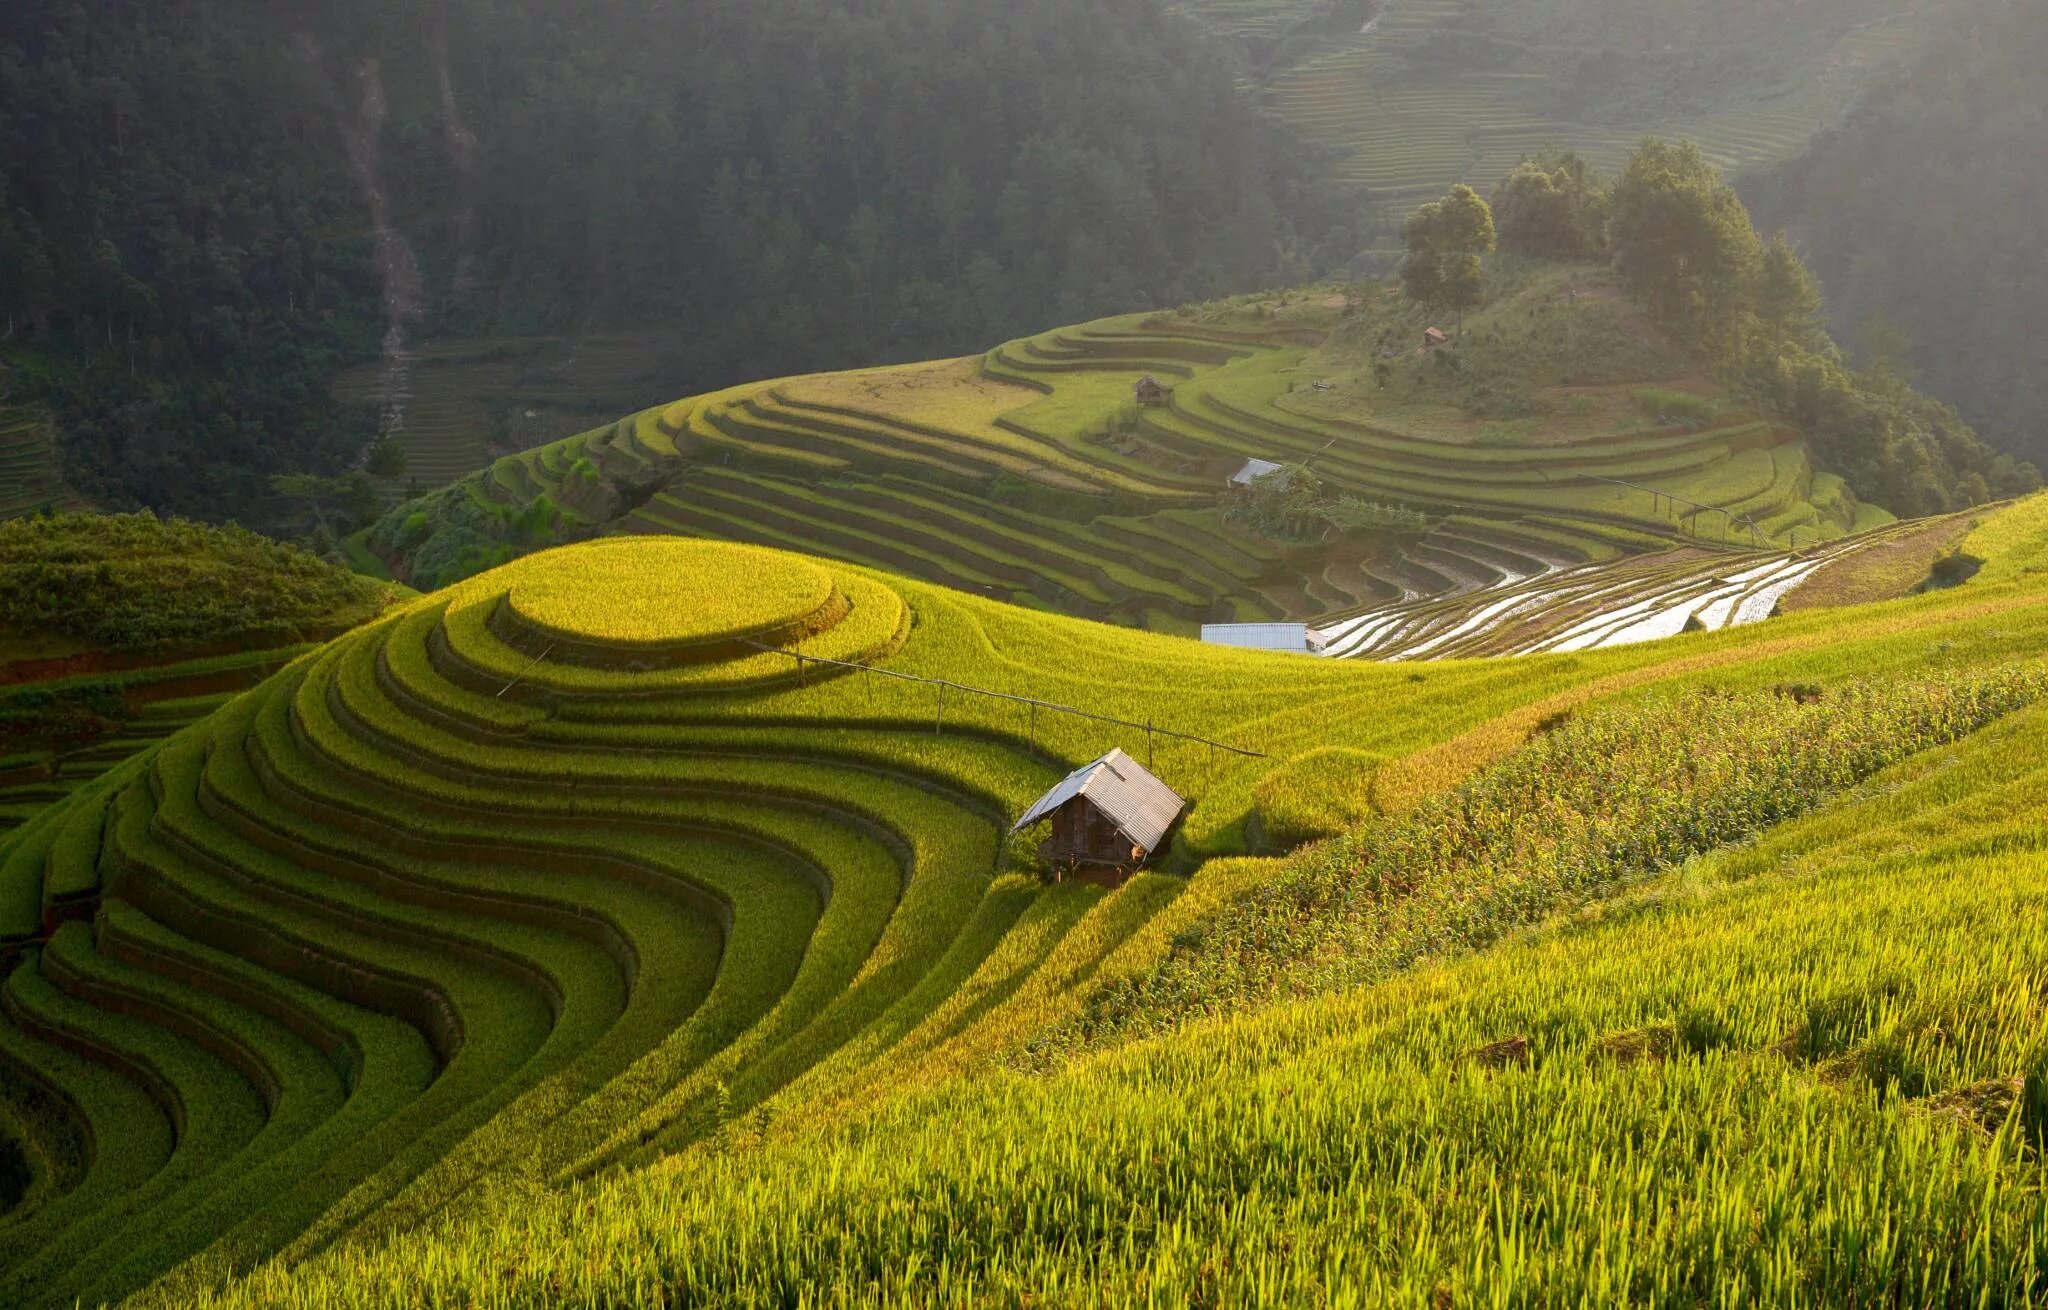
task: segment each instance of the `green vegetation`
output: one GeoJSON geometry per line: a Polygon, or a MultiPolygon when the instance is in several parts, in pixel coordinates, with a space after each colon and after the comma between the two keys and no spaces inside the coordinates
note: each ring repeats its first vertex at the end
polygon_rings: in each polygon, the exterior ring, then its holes
{"type": "Polygon", "coordinates": [[[294,548],[237,528],[218,528],[145,514],[114,516],[70,514],[0,523],[0,629],[15,641],[60,636],[82,650],[171,652],[283,644],[333,632],[375,615],[387,596],[384,588],[294,548]]]}
{"type": "Polygon", "coordinates": [[[76,497],[62,482],[61,467],[48,414],[36,405],[13,403],[18,385],[4,366],[0,364],[0,519],[35,512],[76,507],[76,497]]]}
{"type": "Polygon", "coordinates": [[[1496,248],[1496,231],[1491,208],[1469,187],[1460,184],[1443,199],[1418,207],[1403,224],[1402,237],[1408,251],[1399,271],[1405,294],[1424,306],[1456,312],[1461,325],[1465,312],[1484,303],[1482,257],[1496,248]]]}
{"type": "Polygon", "coordinates": [[[678,533],[810,552],[1065,612],[1186,633],[1202,622],[1360,614],[1401,599],[1466,593],[1577,563],[1685,545],[1715,550],[1806,547],[1887,521],[1841,482],[1813,470],[1799,434],[1703,375],[1713,361],[1676,343],[1618,297],[1606,274],[1589,265],[1503,262],[1454,349],[1419,351],[1426,314],[1375,284],[1252,297],[1088,324],[1008,343],[975,360],[757,383],[678,403],[494,465],[488,472],[392,512],[367,535],[367,548],[418,586],[443,586],[541,545],[615,533],[678,533]],[[1290,475],[1238,493],[1227,482],[1252,457],[1292,467],[1290,475]],[[1146,373],[1173,381],[1167,404],[1137,406],[1131,388],[1146,373]],[[1706,418],[1676,428],[1660,420],[1678,412],[1706,418]]]}
{"type": "Polygon", "coordinates": [[[1336,653],[1400,658],[1586,647],[1760,620],[1814,568],[1792,556],[1887,526],[1891,508],[1925,516],[2031,490],[2039,474],[1983,445],[1953,414],[1881,370],[1855,371],[1818,324],[1816,287],[1795,249],[1759,238],[1737,196],[1695,147],[1646,141],[1612,182],[1575,155],[1548,157],[1521,168],[1498,189],[1508,247],[1572,257],[1501,256],[1481,270],[1497,231],[1490,205],[1467,187],[1415,212],[1398,294],[1381,281],[1254,295],[1086,324],[1005,343],[983,357],[749,384],[652,410],[514,458],[390,514],[366,535],[367,552],[421,587],[445,586],[540,546],[617,533],[672,533],[816,553],[1025,604],[1177,633],[1207,623],[1306,618],[1343,638],[1336,653]],[[1251,459],[1286,471],[1237,486],[1251,459]],[[1565,578],[1575,565],[1668,555],[1565,578]],[[1455,339],[1435,325],[1438,312],[1458,314],[1455,339]]]}
{"type": "Polygon", "coordinates": [[[2036,10],[2024,3],[1994,0],[1943,11],[1940,35],[1868,96],[1860,112],[1783,167],[1745,179],[1743,190],[1768,228],[1789,228],[1822,277],[1835,330],[1871,368],[1900,372],[1951,402],[1995,445],[2038,463],[2048,458],[2039,417],[2048,402],[2048,369],[2034,343],[2038,308],[2048,291],[2040,262],[2029,255],[2048,239],[2048,209],[2039,202],[2038,135],[2030,127],[2048,104],[2048,40],[2036,10]]]}
{"type": "MultiPolygon", "coordinates": [[[[1603,246],[1619,284],[1661,324],[1704,352],[1717,376],[1811,437],[1820,462],[1862,495],[1910,516],[1935,513],[2038,487],[2037,471],[1985,445],[1947,406],[1917,394],[1884,365],[1857,372],[1819,325],[1820,290],[1798,253],[1782,237],[1761,241],[1741,200],[1696,146],[1649,139],[1632,154],[1611,187],[1572,156],[1548,163],[1582,195],[1565,208],[1608,214],[1603,246]]],[[[1637,398],[1661,417],[1706,418],[1713,402],[1705,398],[1673,403],[1669,391],[1637,398]]],[[[1540,225],[1536,234],[1510,232],[1515,244],[1545,244],[1543,208],[1523,208],[1516,221],[1540,225]]],[[[1504,202],[1514,197],[1513,177],[1500,192],[1504,202]]]]}
{"type": "Polygon", "coordinates": [[[221,707],[318,642],[376,616],[399,589],[341,570],[303,551],[234,527],[224,529],[152,517],[61,514],[0,523],[0,788],[0,829],[15,827],[135,755],[221,707]]]}
{"type": "Polygon", "coordinates": [[[315,4],[288,15],[215,0],[183,0],[110,16],[57,0],[23,0],[0,19],[0,367],[15,366],[0,405],[23,404],[53,424],[64,479],[45,439],[0,411],[0,454],[24,461],[13,491],[0,465],[0,513],[30,512],[69,485],[96,502],[306,533],[308,513],[269,494],[272,475],[377,475],[385,492],[439,487],[515,450],[678,391],[746,377],[912,357],[1066,321],[1311,275],[1348,255],[1354,221],[1335,193],[1312,179],[1306,151],[1259,113],[1228,55],[1153,4],[1019,6],[983,0],[894,0],[831,13],[716,0],[690,5],[463,0],[437,14],[429,34],[406,7],[315,4]]]}
{"type": "MultiPolygon", "coordinates": [[[[1303,135],[1338,152],[1337,175],[1389,206],[1401,206],[1460,182],[1489,185],[1529,156],[1569,147],[1604,166],[1616,167],[1646,132],[1695,141],[1717,165],[1731,170],[1790,158],[1884,82],[1897,61],[1922,47],[1941,26],[1935,14],[1902,0],[1826,0],[1791,11],[1751,0],[1706,10],[1671,0],[1483,4],[1462,0],[1412,0],[1352,6],[1293,0],[1284,37],[1257,44],[1254,55],[1271,104],[1303,135]]],[[[1226,28],[1239,7],[1233,0],[1183,0],[1183,7],[1226,28]]]]}
{"type": "Polygon", "coordinates": [[[712,565],[694,591],[659,541],[596,543],[511,564],[345,637],[0,846],[10,920],[39,924],[0,993],[6,1131],[45,1166],[0,1237],[11,1299],[181,1305],[739,1301],[837,1295],[884,1304],[1053,1299],[1291,1304],[1305,1296],[1514,1298],[1537,1290],[1643,1303],[2031,1299],[2040,1291],[2039,1019],[2028,999],[2048,953],[2023,908],[2039,895],[2048,499],[1987,513],[1959,548],[1985,565],[1957,588],[1613,650],[1401,667],[1235,652],[1043,614],[821,560],[763,562],[770,575],[825,571],[852,607],[784,654],[638,672],[604,619],[577,625],[598,650],[503,672],[520,620],[483,622],[527,577],[573,577],[577,559],[645,549],[691,633],[732,606],[712,565]],[[1116,887],[1038,883],[1006,819],[1071,765],[1115,744],[1145,752],[1144,730],[992,700],[978,686],[1263,748],[1257,759],[1160,738],[1152,765],[1195,802],[1165,867],[1116,887]],[[898,596],[910,616],[866,673],[797,664],[874,606],[866,586],[898,596]],[[1243,858],[1250,842],[1345,831],[1280,859],[1243,858]],[[85,1125],[125,1148],[76,1156],[85,1125]],[[172,1133],[165,1104],[205,1105],[172,1133]]]}
{"type": "Polygon", "coordinates": [[[1514,929],[1612,893],[1614,886],[1749,838],[1816,806],[1900,759],[1954,741],[2048,695],[2048,677],[2029,669],[1915,683],[1847,683],[1808,697],[1786,687],[1732,694],[1707,687],[1642,705],[1623,705],[1565,722],[1500,764],[1403,814],[1352,828],[1346,836],[1299,857],[1291,869],[1180,940],[1155,972],[1096,996],[1078,1029],[1092,1041],[1179,1025],[1189,1017],[1270,1003],[1278,993],[1334,992],[1392,977],[1423,958],[1485,947],[1514,929]]]}
{"type": "Polygon", "coordinates": [[[1719,408],[1712,398],[1691,393],[1659,388],[1645,388],[1635,392],[1635,401],[1647,415],[1658,420],[1703,425],[1715,418],[1719,408]]]}

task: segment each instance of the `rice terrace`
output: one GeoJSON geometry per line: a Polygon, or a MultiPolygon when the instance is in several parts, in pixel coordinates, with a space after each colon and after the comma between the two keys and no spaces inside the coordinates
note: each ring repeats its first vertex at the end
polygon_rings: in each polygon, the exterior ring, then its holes
{"type": "MultiPolygon", "coordinates": [[[[1842,297],[1813,273],[1807,232],[1765,223],[1877,122],[1999,142],[2011,124],[1967,121],[1956,78],[2025,26],[2008,0],[1812,0],[1802,6],[1475,0],[700,0],[482,0],[290,15],[178,0],[153,15],[32,0],[0,25],[0,1011],[0,1308],[2013,1306],[2048,1304],[2048,503],[2029,442],[1971,423],[2012,406],[1936,389],[1904,323],[1839,310],[1918,270],[1871,255],[1842,297]]],[[[2030,277],[2020,245],[1973,253],[2030,277]]]]}

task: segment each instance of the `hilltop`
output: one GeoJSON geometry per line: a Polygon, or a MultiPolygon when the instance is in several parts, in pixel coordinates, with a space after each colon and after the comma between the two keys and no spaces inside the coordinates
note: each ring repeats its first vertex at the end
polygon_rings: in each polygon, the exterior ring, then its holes
{"type": "Polygon", "coordinates": [[[1309,1276],[1363,1289],[1443,1285],[1459,1298],[1542,1278],[1654,1300],[1704,1286],[1862,1297],[1901,1287],[2025,1289],[2038,1236],[2017,1099],[2032,1025],[2000,1002],[2040,955],[2011,910],[2036,890],[2022,759],[2040,759],[2048,500],[1986,515],[1961,544],[1984,567],[1957,590],[1609,650],[1413,667],[1234,652],[1016,607],[847,564],[739,544],[624,537],[539,553],[414,602],[326,647],[13,836],[0,850],[13,967],[0,994],[0,1088],[16,1211],[0,1230],[10,1300],[93,1303],[161,1279],[144,1303],[312,1304],[335,1298],[771,1299],[801,1285],[897,1303],[1002,1300],[1027,1290],[1281,1303],[1309,1276]],[[1130,750],[1194,802],[1162,867],[1116,887],[1052,880],[1006,822],[1067,769],[1116,744],[1130,750]],[[1518,1263],[1477,1259],[1486,1224],[1451,1224],[1438,1241],[1359,1246],[1354,1225],[1426,1178],[1533,1230],[1518,1263]],[[1534,1236],[1551,1189],[1594,1177],[1637,1130],[1656,1164],[1586,1188],[1560,1236],[1534,1236]],[[1774,1254],[1904,1229],[1914,1237],[1820,1270],[1774,1254]],[[1646,884],[1661,870],[1784,822],[1770,844],[1646,884]],[[1074,1244],[1074,1229],[1133,1217],[1158,1240],[1074,1244]],[[1757,1252],[1708,1274],[1685,1253],[1712,1242],[1757,1252]],[[1907,969],[1884,915],[1926,924],[1907,969]],[[1047,1080],[992,1071],[994,1060],[1071,1068],[1047,1080]],[[1283,861],[1244,853],[1352,831],[1283,861]],[[1273,1179],[1276,1211],[1251,1207],[1246,1178],[1273,1179]],[[1748,1140],[1799,1186],[1768,1188],[1748,1140]],[[1513,933],[1575,908],[1581,920],[1522,939],[1513,933]],[[1130,1051],[1090,1053],[1145,1031],[1167,1035],[1130,1051]],[[1291,1258],[1259,1262],[1284,1227],[1291,1258]]]}

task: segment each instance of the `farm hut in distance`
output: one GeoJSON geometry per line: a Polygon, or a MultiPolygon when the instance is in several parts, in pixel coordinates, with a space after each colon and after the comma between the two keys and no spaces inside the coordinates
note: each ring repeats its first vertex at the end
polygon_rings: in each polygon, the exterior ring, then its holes
{"type": "Polygon", "coordinates": [[[1330,641],[1326,633],[1302,623],[1234,623],[1230,624],[1203,624],[1199,636],[1204,643],[1289,653],[1320,654],[1330,641]]]}
{"type": "Polygon", "coordinates": [[[1052,834],[1040,847],[1040,856],[1051,863],[1089,866],[1118,873],[1134,869],[1158,850],[1187,807],[1180,796],[1121,749],[1115,749],[1075,771],[1037,800],[1011,830],[1012,835],[1048,818],[1052,820],[1052,834]]]}
{"type": "Polygon", "coordinates": [[[1451,339],[1450,335],[1439,328],[1432,326],[1424,330],[1424,350],[1431,350],[1449,343],[1451,339]]]}
{"type": "Polygon", "coordinates": [[[1141,406],[1157,406],[1166,404],[1170,394],[1168,389],[1153,376],[1147,374],[1137,382],[1134,389],[1136,402],[1141,406]]]}
{"type": "Polygon", "coordinates": [[[1229,479],[1229,486],[1248,488],[1264,479],[1285,473],[1284,466],[1274,462],[1251,457],[1238,472],[1229,479]]]}

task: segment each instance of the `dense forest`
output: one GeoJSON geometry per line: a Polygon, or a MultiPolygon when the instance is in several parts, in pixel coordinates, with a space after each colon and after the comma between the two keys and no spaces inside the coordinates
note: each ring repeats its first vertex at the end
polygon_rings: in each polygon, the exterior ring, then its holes
{"type": "Polygon", "coordinates": [[[1903,76],[1876,92],[1848,123],[1820,138],[1804,158],[1744,187],[1764,224],[1787,227],[1800,241],[1825,284],[1830,318],[1869,358],[1903,362],[1926,389],[1951,400],[1993,443],[2037,461],[2048,459],[2048,434],[2039,417],[2048,409],[2048,356],[2039,345],[2048,272],[2039,252],[2048,244],[2048,170],[2041,161],[2048,134],[2048,25],[2034,0],[1995,0],[1954,9],[1952,28],[1903,76]]]}
{"type": "Polygon", "coordinates": [[[1169,303],[1319,270],[1349,253],[1349,211],[1238,87],[1230,57],[1156,4],[1061,0],[1026,7],[985,0],[792,0],[785,3],[521,0],[256,7],[214,0],[125,3],[19,0],[0,11],[0,352],[59,412],[73,482],[103,501],[263,522],[271,474],[343,471],[374,434],[370,415],[335,408],[323,389],[338,363],[432,331],[526,335],[652,324],[677,337],[673,389],[961,349],[1050,323],[1148,303],[1169,303]]]}
{"type": "Polygon", "coordinates": [[[344,168],[332,111],[308,92],[309,78],[248,7],[187,0],[148,4],[17,0],[0,7],[0,355],[12,365],[14,390],[49,401],[67,438],[67,476],[84,493],[115,504],[140,503],[207,517],[260,517],[266,474],[293,467],[336,469],[370,436],[361,417],[334,412],[323,389],[335,367],[375,347],[379,314],[360,201],[344,168]]]}

